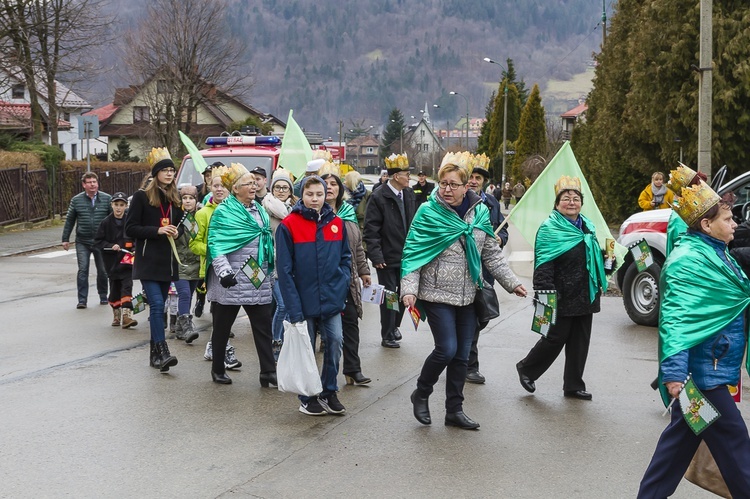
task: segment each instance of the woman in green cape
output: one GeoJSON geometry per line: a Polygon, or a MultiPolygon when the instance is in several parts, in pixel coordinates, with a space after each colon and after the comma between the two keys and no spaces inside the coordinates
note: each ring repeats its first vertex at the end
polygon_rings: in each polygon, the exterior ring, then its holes
{"type": "Polygon", "coordinates": [[[477,290],[483,286],[482,263],[504,289],[521,297],[526,296],[526,290],[510,269],[495,238],[490,222],[489,211],[475,192],[467,189],[469,155],[448,153],[438,173],[438,188],[418,210],[406,239],[402,263],[401,298],[405,307],[413,307],[418,298],[426,315],[436,346],[425,361],[414,392],[411,396],[415,418],[422,424],[431,424],[428,400],[441,373],[446,370],[446,408],[445,425],[466,429],[476,429],[480,426],[463,412],[463,389],[467,372],[468,357],[477,322],[474,305],[477,290]]]}

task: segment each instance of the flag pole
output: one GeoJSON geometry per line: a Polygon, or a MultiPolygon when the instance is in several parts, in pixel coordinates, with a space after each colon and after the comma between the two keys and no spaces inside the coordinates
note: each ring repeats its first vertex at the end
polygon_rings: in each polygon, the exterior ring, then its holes
{"type": "Polygon", "coordinates": [[[688,375],[688,378],[683,382],[677,397],[672,398],[671,402],[669,404],[662,415],[662,417],[666,416],[668,414],[672,407],[675,401],[679,398],[679,394],[681,393],[689,379],[690,379],[690,375],[688,375]]]}

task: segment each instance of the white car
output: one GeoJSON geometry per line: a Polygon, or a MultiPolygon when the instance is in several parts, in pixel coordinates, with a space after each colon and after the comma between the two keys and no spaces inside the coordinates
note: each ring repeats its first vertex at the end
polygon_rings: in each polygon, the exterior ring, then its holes
{"type": "MultiPolygon", "coordinates": [[[[659,307],[659,284],[660,272],[665,260],[666,248],[666,235],[667,225],[671,211],[670,208],[637,213],[629,217],[620,227],[618,242],[627,247],[644,238],[652,250],[654,262],[648,269],[639,273],[633,261],[632,254],[628,253],[624,263],[616,274],[617,284],[623,294],[623,302],[627,313],[634,322],[641,325],[652,326],[658,325],[659,307]]],[[[711,186],[722,196],[728,192],[734,192],[736,198],[734,204],[733,212],[737,221],[749,220],[750,211],[750,172],[746,172],[729,182],[722,183],[726,176],[726,165],[714,175],[711,186]]]]}

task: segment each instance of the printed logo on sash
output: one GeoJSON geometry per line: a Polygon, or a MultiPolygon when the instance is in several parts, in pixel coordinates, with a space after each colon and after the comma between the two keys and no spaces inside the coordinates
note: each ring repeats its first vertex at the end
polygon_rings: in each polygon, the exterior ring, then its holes
{"type": "Polygon", "coordinates": [[[259,266],[257,261],[251,256],[246,262],[241,269],[244,274],[245,274],[256,289],[260,287],[265,279],[266,275],[259,266]]]}

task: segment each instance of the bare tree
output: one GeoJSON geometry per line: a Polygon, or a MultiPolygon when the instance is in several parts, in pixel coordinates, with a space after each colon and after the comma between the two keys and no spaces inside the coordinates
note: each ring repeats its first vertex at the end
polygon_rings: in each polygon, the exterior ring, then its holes
{"type": "Polygon", "coordinates": [[[145,15],[137,30],[129,32],[124,37],[124,58],[130,79],[141,83],[137,90],[149,109],[149,117],[144,137],[174,153],[180,148],[178,130],[190,135],[199,107],[220,105],[230,97],[244,96],[251,87],[250,74],[239,74],[235,68],[241,67],[247,50],[237,39],[226,38],[229,30],[225,17],[230,10],[226,0],[155,0],[148,5],[145,15]]]}

